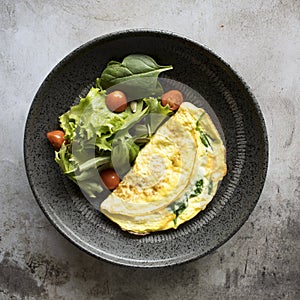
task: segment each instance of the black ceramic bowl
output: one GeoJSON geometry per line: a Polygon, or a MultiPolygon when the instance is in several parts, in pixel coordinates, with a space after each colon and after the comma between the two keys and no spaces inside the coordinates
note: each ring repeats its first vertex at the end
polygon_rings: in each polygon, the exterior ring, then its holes
{"type": "Polygon", "coordinates": [[[245,222],[255,206],[263,187],[267,170],[268,146],[265,124],[260,110],[256,101],[243,81],[223,60],[206,48],[192,41],[174,34],[159,31],[137,30],[130,30],[106,35],[95,39],[76,49],[59,63],[46,78],[39,89],[31,106],[26,125],[24,143],[24,154],[27,173],[32,190],[41,208],[52,223],[65,237],[91,255],[122,265],[142,267],[158,267],[183,263],[205,255],[228,240],[245,222]],[[119,60],[131,53],[141,53],[150,55],[160,64],[172,64],[174,69],[168,72],[168,77],[185,84],[198,92],[210,105],[221,124],[226,144],[228,172],[211,203],[193,219],[176,229],[140,237],[123,232],[90,204],[83,196],[78,188],[66,179],[55,162],[53,150],[49,145],[45,135],[49,131],[58,128],[58,117],[69,109],[79,94],[97,78],[109,60],[119,60]]]}

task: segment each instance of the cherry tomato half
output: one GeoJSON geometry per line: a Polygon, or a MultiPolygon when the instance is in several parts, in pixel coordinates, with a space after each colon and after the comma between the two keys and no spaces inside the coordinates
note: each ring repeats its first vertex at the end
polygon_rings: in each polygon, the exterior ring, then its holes
{"type": "Polygon", "coordinates": [[[65,140],[64,139],[64,132],[60,130],[54,130],[56,131],[48,132],[47,134],[47,138],[55,150],[58,151],[61,147],[61,146],[65,140]]]}
{"type": "Polygon", "coordinates": [[[120,178],[119,177],[115,171],[114,169],[107,169],[100,172],[100,176],[104,184],[109,190],[113,190],[114,189],[118,186],[120,182],[120,178]]]}
{"type": "Polygon", "coordinates": [[[126,94],[121,91],[117,90],[107,95],[106,100],[106,104],[109,109],[114,112],[122,112],[126,109],[127,105],[127,99],[126,94]]]}
{"type": "Polygon", "coordinates": [[[183,97],[182,93],[178,90],[171,90],[162,95],[162,106],[167,106],[165,105],[169,104],[171,110],[177,110],[179,107],[183,102],[183,97]]]}

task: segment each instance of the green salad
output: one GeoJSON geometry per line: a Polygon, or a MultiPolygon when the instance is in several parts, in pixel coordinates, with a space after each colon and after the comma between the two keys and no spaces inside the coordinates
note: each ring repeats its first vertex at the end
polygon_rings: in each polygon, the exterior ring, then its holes
{"type": "MultiPolygon", "coordinates": [[[[182,95],[173,97],[171,91],[165,93],[157,78],[160,73],[172,69],[172,66],[159,66],[149,55],[133,54],[124,58],[122,62],[112,61],[107,64],[100,77],[96,79],[94,85],[85,97],[80,99],[79,103],[73,106],[65,113],[59,117],[61,129],[46,133],[48,138],[55,149],[55,160],[66,175],[77,184],[90,197],[96,197],[97,193],[101,193],[105,186],[111,190],[117,186],[121,179],[129,170],[140,150],[147,142],[167,117],[172,115],[182,102],[182,95]]],[[[172,92],[181,93],[176,90],[172,92]]]]}

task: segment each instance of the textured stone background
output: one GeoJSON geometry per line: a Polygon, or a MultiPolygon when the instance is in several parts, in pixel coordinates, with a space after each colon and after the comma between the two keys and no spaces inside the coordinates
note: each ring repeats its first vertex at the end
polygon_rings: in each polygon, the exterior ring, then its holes
{"type": "Polygon", "coordinates": [[[0,108],[0,177],[0,299],[111,299],[116,300],[145,299],[300,299],[300,140],[299,135],[300,85],[300,1],[295,0],[269,1],[227,1],[194,1],[190,0],[172,1],[90,1],[37,1],[0,0],[0,84],[1,93],[0,108]],[[270,141],[270,165],[266,184],[257,206],[247,222],[233,238],[212,254],[197,261],[174,268],[150,270],[128,269],[99,261],[82,252],[63,238],[49,223],[34,200],[25,175],[22,148],[24,124],[34,94],[49,71],[69,52],[83,43],[97,36],[117,30],[139,27],[170,30],[189,37],[211,48],[234,68],[248,83],[258,100],[265,117],[270,141]]]}

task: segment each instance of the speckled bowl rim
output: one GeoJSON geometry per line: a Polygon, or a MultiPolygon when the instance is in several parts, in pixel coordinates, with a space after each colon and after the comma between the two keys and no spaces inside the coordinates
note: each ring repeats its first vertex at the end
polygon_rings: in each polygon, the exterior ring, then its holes
{"type": "Polygon", "coordinates": [[[268,169],[269,151],[269,147],[267,131],[265,121],[262,112],[256,99],[249,86],[239,74],[226,62],[206,45],[193,40],[186,36],[166,30],[162,30],[143,28],[138,28],[136,29],[129,29],[112,32],[95,38],[89,41],[76,48],[61,60],[55,66],[44,79],[34,97],[29,109],[24,129],[23,150],[25,168],[30,187],[39,206],[52,225],[68,240],[73,244],[88,254],[104,261],[125,267],[152,268],[168,267],[194,261],[213,252],[224,244],[234,236],[248,219],[255,207],[263,190],[268,169]],[[155,264],[143,264],[139,261],[124,258],[115,260],[114,255],[110,255],[102,252],[103,256],[97,255],[74,240],[68,236],[67,231],[52,220],[51,215],[44,207],[38,195],[36,188],[33,183],[31,178],[28,173],[28,165],[26,148],[27,130],[28,125],[34,103],[36,97],[44,87],[48,79],[52,78],[59,69],[74,56],[74,54],[97,43],[133,33],[142,34],[159,34],[168,36],[170,38],[175,38],[180,39],[192,46],[202,48],[231,71],[241,83],[251,99],[257,114],[261,127],[264,143],[264,159],[261,171],[262,173],[263,182],[257,191],[257,195],[256,199],[252,199],[252,205],[245,217],[241,219],[239,223],[236,223],[233,232],[215,246],[203,253],[187,258],[180,258],[175,261],[170,263],[168,259],[164,260],[160,260],[155,264]]]}

